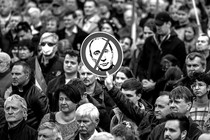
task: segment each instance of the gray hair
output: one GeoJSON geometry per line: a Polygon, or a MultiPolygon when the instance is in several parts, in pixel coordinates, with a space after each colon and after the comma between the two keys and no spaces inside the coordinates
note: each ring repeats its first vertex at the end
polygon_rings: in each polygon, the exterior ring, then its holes
{"type": "Polygon", "coordinates": [[[99,121],[99,112],[97,108],[91,103],[86,103],[84,104],[79,106],[76,111],[76,116],[82,117],[85,116],[90,117],[91,120],[96,123],[97,122],[99,121]]]}
{"type": "Polygon", "coordinates": [[[41,124],[38,130],[39,131],[46,129],[51,129],[49,130],[53,131],[53,133],[56,138],[56,140],[63,140],[60,129],[55,123],[51,122],[46,122],[42,124],[41,124]]]}
{"type": "Polygon", "coordinates": [[[25,99],[20,96],[16,94],[11,95],[13,96],[8,97],[4,103],[4,109],[6,106],[7,102],[11,102],[14,101],[14,100],[19,102],[22,108],[26,113],[25,112],[26,115],[24,117],[25,121],[27,118],[27,104],[25,100],[25,99]]]}
{"type": "Polygon", "coordinates": [[[104,140],[104,139],[109,140],[114,140],[114,136],[110,133],[106,132],[101,132],[94,134],[91,140],[99,140],[103,139],[104,140]]]}

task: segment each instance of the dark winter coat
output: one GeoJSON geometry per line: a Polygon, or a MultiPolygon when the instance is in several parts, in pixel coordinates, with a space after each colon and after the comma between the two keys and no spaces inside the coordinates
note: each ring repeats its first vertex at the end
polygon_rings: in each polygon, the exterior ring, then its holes
{"type": "Polygon", "coordinates": [[[30,80],[28,84],[24,86],[22,91],[19,91],[18,87],[14,86],[12,87],[12,91],[11,95],[16,94],[20,95],[22,97],[26,100],[28,110],[27,113],[28,114],[27,119],[27,124],[31,127],[35,129],[37,129],[41,121],[41,120],[45,114],[49,113],[49,108],[48,99],[44,93],[37,87],[36,88],[35,84],[31,81],[30,80]]]}
{"type": "Polygon", "coordinates": [[[37,140],[37,131],[30,127],[26,124],[25,120],[24,120],[21,122],[16,126],[12,128],[8,129],[8,124],[6,123],[2,129],[0,131],[0,139],[3,140],[37,140]]]}
{"type": "Polygon", "coordinates": [[[185,61],[186,53],[184,42],[182,41],[178,38],[176,33],[172,29],[171,33],[161,42],[157,40],[159,40],[157,35],[152,36],[147,38],[143,47],[143,51],[139,61],[138,64],[139,65],[138,70],[138,76],[140,80],[145,79],[151,79],[154,81],[156,81],[162,77],[164,73],[161,69],[161,64],[160,66],[161,58],[167,54],[169,54],[173,55],[179,60],[181,68],[182,67],[183,67],[185,61]]]}

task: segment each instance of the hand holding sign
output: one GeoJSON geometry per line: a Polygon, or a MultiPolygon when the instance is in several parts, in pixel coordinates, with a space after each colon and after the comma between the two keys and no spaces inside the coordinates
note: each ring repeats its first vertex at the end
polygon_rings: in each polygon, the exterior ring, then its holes
{"type": "Polygon", "coordinates": [[[106,76],[105,83],[106,88],[107,86],[108,91],[112,89],[113,87],[113,75],[111,75],[107,72],[106,71],[107,78],[106,76]]]}

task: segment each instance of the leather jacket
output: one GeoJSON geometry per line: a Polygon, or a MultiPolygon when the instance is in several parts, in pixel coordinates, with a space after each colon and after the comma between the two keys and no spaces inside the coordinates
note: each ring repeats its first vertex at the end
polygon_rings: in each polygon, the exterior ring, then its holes
{"type": "Polygon", "coordinates": [[[32,127],[32,128],[37,129],[39,125],[41,120],[45,114],[49,113],[49,105],[47,96],[36,86],[35,85],[32,80],[30,80],[27,85],[23,86],[22,90],[19,90],[17,86],[12,86],[12,94],[17,94],[24,98],[26,100],[28,112],[27,110],[28,117],[27,115],[27,124],[32,127]]]}

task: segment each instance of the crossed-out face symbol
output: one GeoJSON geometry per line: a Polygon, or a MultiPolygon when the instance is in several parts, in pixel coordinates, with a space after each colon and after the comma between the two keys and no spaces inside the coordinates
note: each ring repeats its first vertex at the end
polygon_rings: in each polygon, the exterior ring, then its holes
{"type": "Polygon", "coordinates": [[[92,59],[95,63],[95,67],[99,69],[101,71],[107,71],[113,68],[114,67],[113,62],[113,49],[111,45],[108,41],[107,39],[103,38],[97,38],[92,40],[89,46],[90,54],[90,55],[92,59]],[[101,58],[100,56],[101,54],[101,58]]]}
{"type": "Polygon", "coordinates": [[[111,35],[107,33],[101,32],[96,32],[91,34],[83,41],[80,52],[82,61],[87,68],[93,73],[99,76],[105,77],[107,71],[109,74],[113,74],[121,67],[123,59],[123,54],[122,49],[119,43],[116,38],[115,38],[111,35]]]}

